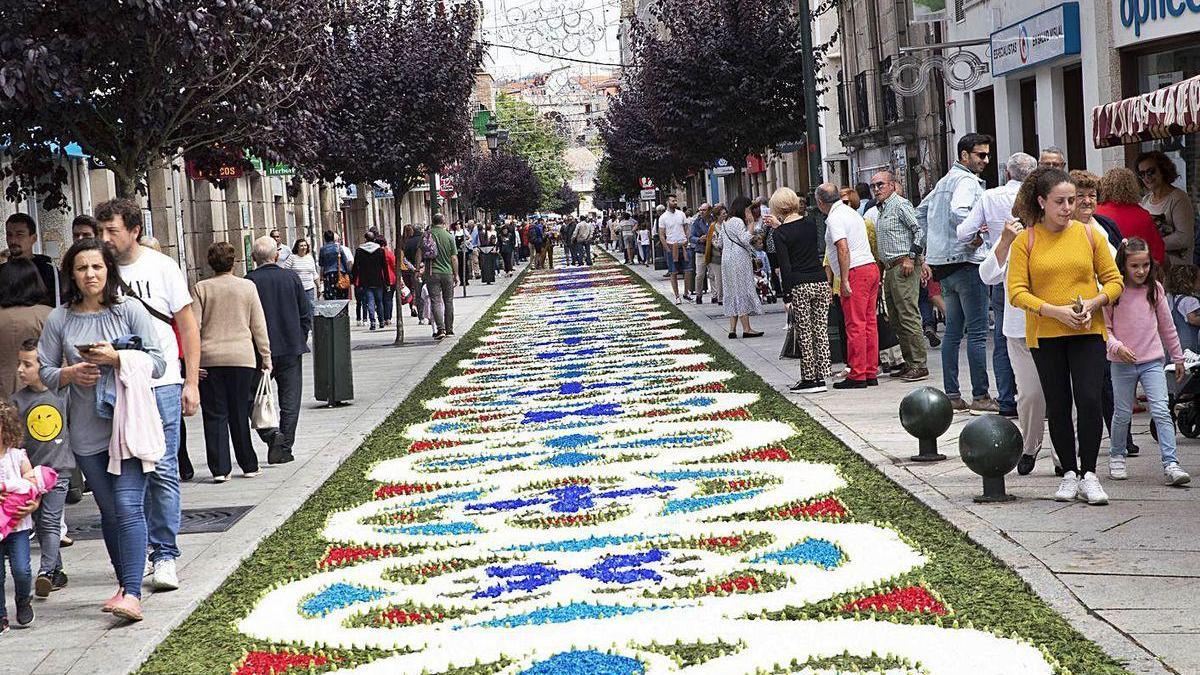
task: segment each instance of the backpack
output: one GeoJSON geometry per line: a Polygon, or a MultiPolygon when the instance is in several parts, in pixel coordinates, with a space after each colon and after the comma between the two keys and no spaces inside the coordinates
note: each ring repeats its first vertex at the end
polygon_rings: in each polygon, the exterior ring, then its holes
{"type": "Polygon", "coordinates": [[[432,228],[428,228],[422,235],[422,255],[425,260],[433,260],[437,258],[439,253],[436,239],[432,235],[432,228]]]}
{"type": "Polygon", "coordinates": [[[536,223],[530,231],[530,240],[538,249],[542,246],[544,239],[544,233],[542,225],[536,223]]]}

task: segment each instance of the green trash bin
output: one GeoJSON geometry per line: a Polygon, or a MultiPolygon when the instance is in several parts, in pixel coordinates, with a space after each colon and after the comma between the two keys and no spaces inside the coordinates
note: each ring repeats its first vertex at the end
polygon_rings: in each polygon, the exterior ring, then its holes
{"type": "Polygon", "coordinates": [[[315,303],[313,313],[313,339],[314,395],[317,400],[325,401],[330,408],[354,399],[349,314],[348,315],[349,300],[323,300],[315,303]]]}

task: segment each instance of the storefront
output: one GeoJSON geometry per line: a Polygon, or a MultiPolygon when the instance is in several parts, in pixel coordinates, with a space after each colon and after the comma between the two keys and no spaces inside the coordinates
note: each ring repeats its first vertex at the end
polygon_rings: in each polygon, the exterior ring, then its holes
{"type": "Polygon", "coordinates": [[[1174,184],[1190,193],[1194,201],[1200,196],[1200,43],[1200,3],[1182,0],[1113,0],[1112,19],[1114,46],[1119,50],[1122,99],[1092,110],[1093,144],[1097,148],[1125,146],[1124,166],[1132,166],[1138,152],[1155,149],[1164,151],[1175,163],[1180,178],[1174,184]]]}

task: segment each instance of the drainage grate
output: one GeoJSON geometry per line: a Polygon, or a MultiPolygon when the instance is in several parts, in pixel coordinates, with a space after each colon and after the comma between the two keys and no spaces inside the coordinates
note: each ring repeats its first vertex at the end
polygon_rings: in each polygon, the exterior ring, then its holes
{"type": "MultiPolygon", "coordinates": [[[[227,531],[254,507],[250,506],[231,506],[227,507],[204,509],[183,509],[180,534],[218,533],[227,531]]],[[[69,526],[69,535],[76,540],[93,540],[102,538],[101,522],[99,513],[93,512],[84,518],[72,517],[69,526]]]]}

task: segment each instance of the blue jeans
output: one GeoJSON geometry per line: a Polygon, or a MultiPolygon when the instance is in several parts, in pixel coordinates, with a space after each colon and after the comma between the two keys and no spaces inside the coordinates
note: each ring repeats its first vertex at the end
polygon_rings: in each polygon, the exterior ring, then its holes
{"type": "Polygon", "coordinates": [[[32,597],[32,575],[30,553],[30,540],[31,530],[12,531],[8,536],[0,541],[0,617],[7,617],[7,611],[4,597],[6,589],[6,574],[3,560],[7,557],[14,579],[14,599],[27,599],[32,597]]]}
{"type": "Polygon", "coordinates": [[[107,470],[109,455],[106,451],[96,455],[76,456],[77,464],[90,486],[101,515],[101,523],[104,542],[119,583],[126,594],[140,598],[147,537],[147,523],[143,504],[149,496],[147,487],[150,474],[143,473],[141,462],[135,458],[121,461],[121,475],[111,475],[107,470]]]}
{"type": "Polygon", "coordinates": [[[151,562],[167,559],[177,559],[180,555],[177,538],[181,522],[181,506],[178,455],[179,438],[182,413],[182,385],[165,385],[154,388],[160,416],[162,420],[166,446],[163,456],[156,465],[156,471],[147,475],[147,483],[144,499],[145,524],[147,528],[151,562]]]}
{"type": "Polygon", "coordinates": [[[1110,432],[1110,456],[1125,456],[1137,384],[1140,382],[1147,398],[1147,404],[1158,433],[1158,439],[1163,467],[1177,462],[1175,432],[1169,409],[1167,384],[1163,359],[1139,364],[1111,363],[1110,368],[1112,377],[1114,409],[1110,432]]]}
{"type": "Polygon", "coordinates": [[[946,395],[953,399],[960,397],[959,378],[959,349],[965,332],[967,340],[967,352],[973,398],[979,399],[987,396],[989,387],[987,368],[987,331],[988,291],[979,276],[977,265],[966,265],[940,281],[942,297],[946,306],[946,328],[941,348],[944,388],[946,395]]]}
{"type": "Polygon", "coordinates": [[[1008,305],[1003,283],[990,286],[991,306],[994,319],[992,364],[998,392],[997,401],[1000,411],[1014,411],[1016,407],[1016,395],[1017,391],[1015,377],[1009,358],[1007,348],[1007,340],[1003,333],[1004,311],[1023,311],[1008,305]]]}
{"type": "Polygon", "coordinates": [[[382,325],[383,319],[383,291],[382,287],[363,287],[359,289],[363,296],[366,307],[366,315],[371,326],[382,325]]]}

